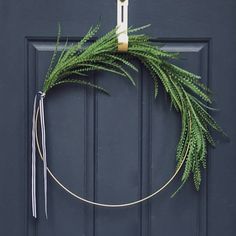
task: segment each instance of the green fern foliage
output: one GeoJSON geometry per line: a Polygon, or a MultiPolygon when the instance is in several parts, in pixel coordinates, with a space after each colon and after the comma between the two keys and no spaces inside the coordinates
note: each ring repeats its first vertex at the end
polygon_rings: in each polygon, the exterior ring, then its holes
{"type": "Polygon", "coordinates": [[[181,188],[191,175],[195,186],[199,191],[201,180],[201,169],[206,168],[207,144],[208,143],[215,147],[215,142],[211,134],[210,128],[225,135],[224,131],[215,121],[209,112],[212,108],[208,106],[212,101],[212,95],[210,90],[200,81],[200,77],[171,63],[169,59],[174,59],[178,58],[178,54],[165,51],[151,42],[149,37],[144,34],[137,34],[138,31],[142,30],[148,26],[137,28],[129,28],[129,45],[128,52],[117,52],[117,36],[115,28],[103,36],[88,45],[87,42],[93,38],[101,26],[97,25],[95,27],[91,27],[88,32],[78,43],[68,46],[67,41],[56,62],[58,51],[60,35],[61,30],[59,29],[56,46],[46,77],[43,90],[46,94],[52,88],[61,84],[72,83],[93,87],[107,93],[103,88],[89,82],[86,77],[90,71],[105,71],[113,73],[128,79],[135,86],[135,82],[127,69],[138,71],[131,59],[138,59],[147,69],[153,78],[154,96],[158,96],[158,84],[161,83],[168,94],[170,98],[171,103],[181,115],[182,119],[182,129],[176,153],[177,169],[184,160],[184,167],[181,188]]]}

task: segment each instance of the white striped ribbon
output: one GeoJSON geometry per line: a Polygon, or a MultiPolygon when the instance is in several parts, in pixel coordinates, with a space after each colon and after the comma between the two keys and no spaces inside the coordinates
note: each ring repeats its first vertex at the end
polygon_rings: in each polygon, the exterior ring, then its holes
{"type": "Polygon", "coordinates": [[[41,140],[43,155],[43,166],[44,186],[44,202],[45,214],[46,218],[48,218],[47,205],[47,165],[46,148],[46,144],[45,125],[44,104],[45,93],[44,93],[40,91],[35,95],[33,108],[32,127],[32,211],[33,217],[37,218],[37,209],[36,188],[36,138],[36,133],[35,133],[37,128],[36,125],[36,118],[37,108],[36,110],[38,97],[39,95],[39,103],[38,101],[39,107],[40,122],[41,134],[41,140]]]}

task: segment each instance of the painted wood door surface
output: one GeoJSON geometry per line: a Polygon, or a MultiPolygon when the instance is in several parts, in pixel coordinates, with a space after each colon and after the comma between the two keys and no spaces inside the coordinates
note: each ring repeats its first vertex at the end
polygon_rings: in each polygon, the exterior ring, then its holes
{"type": "MultiPolygon", "coordinates": [[[[0,67],[1,71],[0,86],[0,134],[0,236],[7,236],[164,236],[236,236],[236,174],[235,143],[236,129],[235,125],[236,115],[235,102],[236,68],[236,0],[203,0],[129,0],[129,25],[139,26],[151,23],[151,27],[144,31],[152,37],[154,43],[162,43],[165,49],[183,53],[177,64],[202,76],[204,82],[213,90],[216,97],[216,105],[221,111],[213,114],[216,119],[228,133],[231,138],[231,143],[221,142],[216,149],[209,149],[208,162],[208,171],[204,175],[201,191],[196,192],[192,183],[188,183],[176,197],[169,198],[180,184],[180,176],[175,180],[168,189],[146,203],[127,208],[117,209],[108,209],[89,206],[75,199],[63,191],[49,178],[48,195],[48,220],[44,218],[43,199],[42,162],[38,159],[38,220],[33,220],[31,212],[30,166],[31,140],[31,122],[33,98],[36,92],[41,88],[55,44],[58,21],[62,27],[62,44],[68,38],[71,43],[80,39],[86,32],[90,26],[96,24],[101,16],[102,26],[98,37],[114,27],[116,23],[116,1],[74,0],[0,0],[0,67]]],[[[163,184],[173,172],[175,167],[175,151],[180,131],[180,119],[178,114],[170,109],[170,101],[161,87],[156,101],[153,94],[152,82],[145,68],[138,64],[140,73],[133,75],[138,84],[136,88],[122,78],[106,73],[93,73],[89,79],[104,87],[111,93],[110,97],[87,88],[75,86],[57,87],[49,93],[46,100],[46,114],[48,161],[49,166],[62,182],[73,191],[91,200],[110,203],[117,203],[135,200],[147,195],[163,184]]]]}

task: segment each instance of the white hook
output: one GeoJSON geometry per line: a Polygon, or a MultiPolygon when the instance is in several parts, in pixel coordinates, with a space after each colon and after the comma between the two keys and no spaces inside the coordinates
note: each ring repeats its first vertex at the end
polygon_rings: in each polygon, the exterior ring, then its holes
{"type": "Polygon", "coordinates": [[[120,51],[124,52],[128,50],[128,0],[117,0],[117,25],[118,43],[118,51],[120,51]]]}

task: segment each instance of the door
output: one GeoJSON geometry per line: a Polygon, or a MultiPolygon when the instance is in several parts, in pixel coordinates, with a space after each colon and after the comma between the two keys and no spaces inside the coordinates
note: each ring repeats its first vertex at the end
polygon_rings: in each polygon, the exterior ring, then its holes
{"type": "MultiPolygon", "coordinates": [[[[31,142],[31,122],[33,98],[35,94],[41,87],[55,45],[58,21],[62,27],[62,43],[68,38],[70,43],[79,40],[92,24],[96,24],[100,16],[102,27],[97,37],[105,33],[116,25],[116,1],[72,0],[43,0],[39,1],[23,0],[0,0],[1,55],[0,104],[1,111],[0,120],[1,141],[0,148],[0,235],[13,236],[111,236],[158,236],[180,235],[185,236],[236,236],[236,187],[235,157],[236,115],[235,103],[236,69],[236,4],[234,0],[223,1],[217,0],[200,1],[154,0],[135,0],[129,2],[129,24],[136,26],[152,24],[145,32],[151,35],[154,43],[162,43],[166,50],[181,52],[182,57],[177,64],[202,76],[204,82],[211,87],[216,97],[215,106],[220,108],[220,112],[213,113],[216,119],[228,133],[231,139],[230,143],[221,141],[217,148],[209,150],[207,169],[200,192],[195,191],[192,183],[188,183],[174,198],[169,198],[180,184],[180,177],[176,178],[169,188],[148,202],[136,206],[119,209],[109,209],[90,206],[79,201],[63,191],[49,177],[48,184],[48,220],[44,218],[42,164],[38,158],[38,179],[38,220],[33,220],[31,212],[30,166],[31,142]]],[[[138,199],[152,192],[167,180],[175,169],[175,150],[180,132],[180,122],[178,114],[171,110],[168,98],[161,88],[158,99],[154,100],[150,77],[140,64],[139,71],[135,76],[137,83],[137,89],[123,79],[107,73],[95,73],[89,78],[110,91],[111,97],[98,93],[89,88],[70,86],[59,87],[51,91],[46,102],[46,115],[48,164],[58,178],[70,189],[88,199],[109,203],[120,203],[138,199]]]]}

